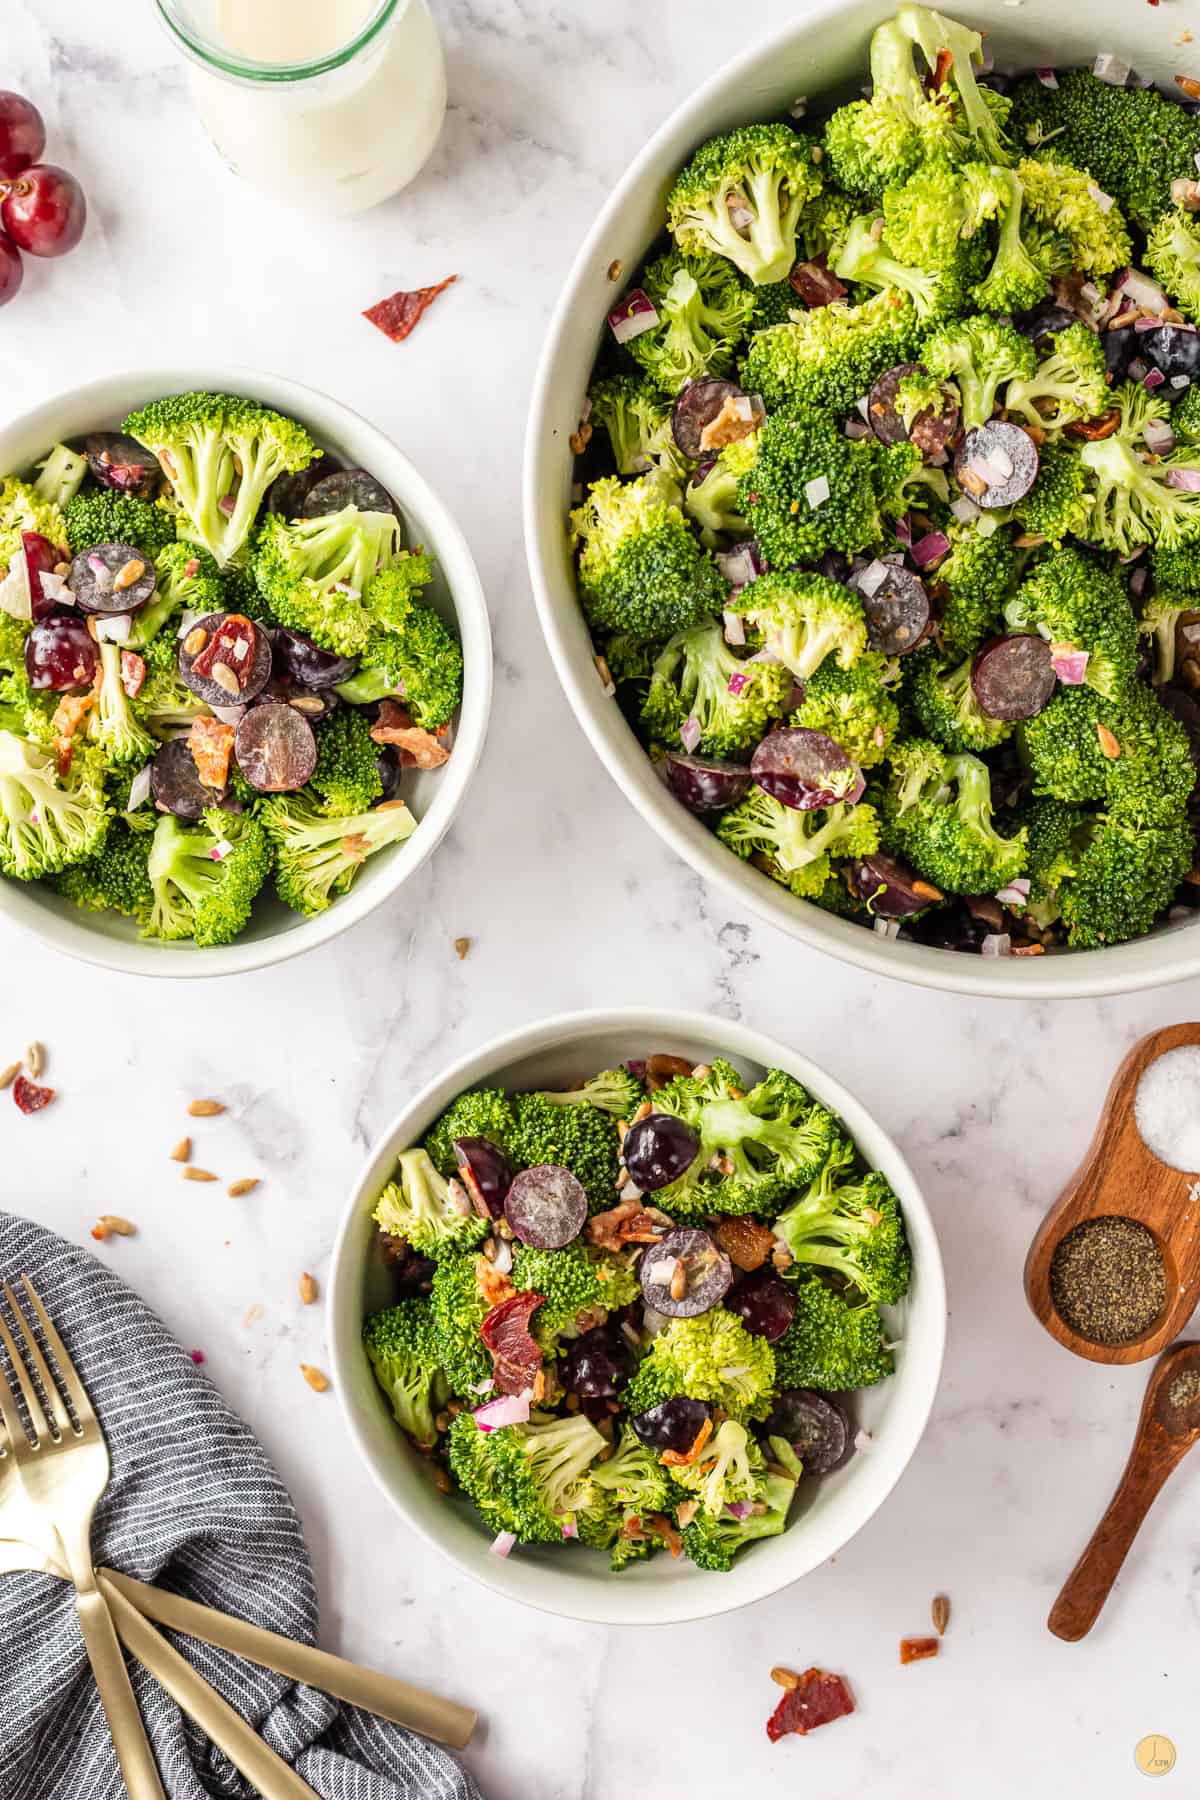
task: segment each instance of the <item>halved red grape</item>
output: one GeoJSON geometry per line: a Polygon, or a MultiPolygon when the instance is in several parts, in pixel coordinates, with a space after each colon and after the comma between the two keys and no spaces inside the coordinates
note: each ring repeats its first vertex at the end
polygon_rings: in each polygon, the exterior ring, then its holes
{"type": "Polygon", "coordinates": [[[97,432],[86,436],[84,447],[91,473],[101,486],[143,499],[152,500],[158,493],[162,480],[162,470],[154,454],[131,437],[119,432],[97,432]]]}
{"type": "Polygon", "coordinates": [[[703,453],[701,439],[704,429],[719,415],[728,398],[741,396],[742,390],[735,382],[713,378],[706,378],[689,382],[681,389],[675,400],[672,413],[672,432],[678,447],[687,458],[698,459],[703,453]]]}
{"type": "Polygon", "coordinates": [[[197,821],[206,809],[220,804],[225,792],[224,788],[214,788],[202,782],[191,748],[185,738],[176,738],[165,743],[157,752],[150,765],[151,792],[157,808],[189,821],[197,821]]]}
{"type": "Polygon", "coordinates": [[[353,468],[327,473],[312,485],[304,499],[302,517],[309,518],[342,511],[346,507],[352,505],[362,512],[396,513],[397,509],[392,496],[374,476],[364,469],[353,468]]]}
{"type": "Polygon", "coordinates": [[[911,868],[884,852],[877,851],[851,865],[849,879],[852,891],[857,898],[868,904],[873,913],[886,918],[903,918],[926,910],[936,898],[929,885],[911,868]],[[925,892],[915,891],[918,883],[925,892]]]}
{"type": "Polygon", "coordinates": [[[488,1138],[475,1136],[453,1138],[453,1146],[460,1179],[471,1199],[477,1213],[482,1217],[497,1218],[503,1215],[505,1198],[513,1180],[512,1165],[503,1150],[488,1138]]]}
{"type": "Polygon", "coordinates": [[[773,1343],[782,1337],[792,1322],[796,1306],[795,1293],[779,1277],[764,1269],[747,1276],[734,1287],[725,1300],[726,1309],[736,1314],[749,1332],[773,1343]]]}
{"type": "Polygon", "coordinates": [[[897,365],[880,376],[871,388],[868,403],[868,420],[877,438],[888,446],[910,440],[928,460],[940,456],[959,428],[959,411],[955,390],[947,384],[942,383],[942,391],[947,403],[944,411],[937,415],[928,407],[917,414],[911,427],[907,427],[896,405],[898,389],[904,378],[912,373],[927,376],[929,371],[920,363],[906,363],[897,365]]]}
{"type": "Polygon", "coordinates": [[[856,800],[863,791],[862,775],[840,746],[824,732],[799,726],[774,730],[758,744],[750,763],[752,781],[784,805],[796,810],[808,810],[831,806],[843,800],[856,800]]]}
{"type": "Polygon", "coordinates": [[[1009,421],[994,419],[967,432],[955,455],[955,473],[960,485],[978,506],[990,510],[1013,506],[1033,488],[1038,473],[1039,455],[1032,438],[1019,426],[1009,421]]]}
{"type": "Polygon", "coordinates": [[[64,560],[64,552],[40,533],[22,531],[21,536],[22,548],[24,552],[30,592],[31,616],[35,621],[50,616],[61,604],[46,593],[42,577],[53,572],[59,563],[64,560]]]}
{"type": "Polygon", "coordinates": [[[97,645],[88,632],[85,622],[77,614],[62,612],[35,622],[25,641],[24,653],[26,672],[31,686],[34,690],[61,693],[79,693],[88,691],[94,684],[99,657],[97,645]]]}
{"type": "Polygon", "coordinates": [[[273,631],[273,646],[277,659],[294,679],[307,689],[317,691],[349,680],[358,671],[359,659],[353,656],[341,656],[322,649],[307,635],[295,629],[281,626],[273,631]]]}
{"type": "Polygon", "coordinates": [[[645,1302],[660,1313],[672,1317],[693,1317],[703,1313],[721,1301],[731,1285],[732,1267],[729,1257],[721,1251],[708,1233],[699,1229],[681,1228],[669,1233],[657,1243],[644,1250],[639,1266],[639,1277],[645,1302]]]}
{"type": "Polygon", "coordinates": [[[690,810],[698,814],[722,810],[737,804],[746,794],[751,784],[751,774],[746,766],[720,759],[671,751],[665,757],[665,771],[668,785],[677,799],[690,810]]]}
{"type": "Polygon", "coordinates": [[[684,1121],[670,1114],[652,1113],[630,1126],[622,1146],[625,1165],[634,1184],[644,1192],[653,1192],[668,1185],[687,1172],[700,1152],[700,1138],[684,1121]]]}
{"type": "Polygon", "coordinates": [[[381,800],[385,802],[398,796],[401,784],[402,767],[397,749],[394,745],[384,745],[375,760],[382,786],[381,800]]]}
{"type": "Polygon", "coordinates": [[[905,655],[918,647],[925,637],[931,624],[932,609],[924,583],[914,572],[899,564],[888,564],[886,574],[870,592],[855,584],[862,603],[867,624],[870,647],[888,657],[905,655]]]}
{"type": "Polygon", "coordinates": [[[68,581],[75,604],[82,612],[108,616],[131,613],[146,605],[154,592],[156,577],[153,559],[129,544],[102,543],[80,552],[72,559],[68,581]]]}
{"type": "Polygon", "coordinates": [[[210,707],[246,703],[261,694],[271,677],[273,662],[271,637],[263,627],[239,614],[215,612],[196,620],[181,642],[178,659],[180,676],[185,685],[210,707]],[[223,660],[232,673],[221,681],[205,670],[214,667],[217,660],[223,660]],[[245,656],[235,656],[234,642],[247,645],[245,656]],[[228,656],[221,657],[221,644],[228,642],[228,656]]]}
{"type": "Polygon", "coordinates": [[[0,307],[15,298],[22,284],[23,278],[23,263],[19,252],[12,240],[4,233],[0,231],[0,307]]]}
{"type": "Polygon", "coordinates": [[[678,1394],[629,1419],[632,1429],[641,1440],[657,1452],[672,1451],[684,1455],[690,1450],[705,1423],[713,1417],[710,1403],[678,1394]]]}
{"type": "Polygon", "coordinates": [[[614,1397],[631,1377],[635,1363],[634,1353],[617,1325],[606,1323],[585,1333],[573,1342],[566,1356],[557,1364],[557,1372],[564,1388],[584,1398],[614,1397]]]}
{"type": "Polygon", "coordinates": [[[303,516],[304,502],[312,487],[328,472],[325,458],[318,458],[305,469],[294,472],[286,472],[277,477],[268,490],[265,503],[266,510],[293,521],[303,516]]]}
{"type": "Polygon", "coordinates": [[[437,1266],[435,1261],[413,1250],[405,1239],[380,1232],[377,1241],[380,1258],[392,1279],[395,1300],[411,1297],[428,1291],[437,1266]]]}
{"type": "Polygon", "coordinates": [[[1036,634],[1013,634],[993,639],[977,652],[972,665],[971,678],[972,688],[980,709],[988,717],[1003,721],[1018,721],[1033,717],[1045,707],[1055,691],[1057,679],[1049,643],[1036,634]]]}
{"type": "Polygon", "coordinates": [[[81,187],[74,177],[57,165],[33,164],[23,169],[12,181],[0,204],[0,223],[21,251],[41,257],[57,257],[70,251],[80,241],[86,221],[86,201],[81,187]]]}
{"type": "Polygon", "coordinates": [[[38,160],[44,150],[46,139],[44,123],[38,109],[22,95],[12,91],[0,91],[0,177],[13,177],[38,160]]]}
{"type": "Polygon", "coordinates": [[[298,790],[309,781],[316,765],[317,747],[311,724],[290,705],[268,702],[252,706],[238,725],[234,752],[238,767],[247,781],[260,792],[286,792],[298,790]]]}
{"type": "Polygon", "coordinates": [[[563,1247],[577,1238],[587,1218],[587,1196],[582,1184],[566,1167],[543,1164],[522,1171],[514,1177],[504,1201],[504,1214],[516,1237],[532,1248],[553,1250],[563,1247]]]}
{"type": "Polygon", "coordinates": [[[849,1425],[844,1409],[827,1396],[807,1388],[791,1388],[780,1393],[764,1428],[766,1437],[777,1436],[788,1441],[803,1464],[805,1475],[814,1476],[830,1473],[845,1459],[849,1438],[849,1425]]]}

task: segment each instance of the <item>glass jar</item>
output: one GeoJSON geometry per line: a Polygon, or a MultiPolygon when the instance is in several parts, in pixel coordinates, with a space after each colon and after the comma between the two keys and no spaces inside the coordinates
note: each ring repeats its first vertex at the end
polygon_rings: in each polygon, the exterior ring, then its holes
{"type": "Polygon", "coordinates": [[[221,0],[156,0],[161,16],[189,60],[193,100],[215,146],[234,172],[284,205],[342,214],[369,209],[404,187],[425,163],[439,135],[447,101],[441,44],[425,0],[221,0]]]}

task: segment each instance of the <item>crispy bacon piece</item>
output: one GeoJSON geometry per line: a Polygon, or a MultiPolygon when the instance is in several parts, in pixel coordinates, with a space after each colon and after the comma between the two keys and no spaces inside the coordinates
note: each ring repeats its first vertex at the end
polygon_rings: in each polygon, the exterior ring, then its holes
{"type": "Polygon", "coordinates": [[[129,698],[136,698],[144,684],[146,676],[146,667],[145,660],[135,652],[123,650],[120,657],[120,670],[122,687],[129,698]]]}
{"type": "Polygon", "coordinates": [[[56,1090],[34,1083],[21,1073],[14,1081],[12,1091],[15,1104],[22,1113],[29,1114],[42,1109],[55,1099],[56,1090]]]}
{"type": "Polygon", "coordinates": [[[1067,434],[1090,441],[1097,441],[1111,436],[1119,427],[1122,415],[1120,407],[1115,406],[1093,420],[1071,422],[1064,429],[1067,434]]]}
{"type": "Polygon", "coordinates": [[[595,1215],[587,1224],[586,1235],[594,1245],[612,1252],[618,1252],[630,1243],[655,1243],[663,1236],[663,1230],[636,1200],[621,1202],[617,1207],[595,1215]]]}
{"type": "Polygon", "coordinates": [[[480,1338],[492,1356],[496,1393],[501,1394],[518,1394],[533,1386],[542,1367],[542,1353],[528,1331],[528,1319],[544,1297],[537,1293],[519,1292],[489,1311],[480,1327],[480,1338]]]}
{"type": "Polygon", "coordinates": [[[663,1538],[673,1559],[679,1559],[682,1554],[682,1538],[667,1515],[659,1513],[648,1515],[647,1522],[656,1533],[663,1538]]]}
{"type": "Polygon", "coordinates": [[[222,790],[227,783],[230,758],[236,736],[234,727],[206,714],[195,719],[190,728],[187,740],[202,784],[222,790]]]}
{"type": "Polygon", "coordinates": [[[668,1450],[662,1453],[659,1460],[666,1466],[686,1466],[696,1463],[713,1432],[712,1418],[706,1418],[702,1424],[694,1440],[687,1452],[668,1450]]]}
{"type": "Polygon", "coordinates": [[[215,670],[218,664],[223,664],[233,676],[239,689],[243,688],[253,663],[256,644],[254,624],[245,615],[231,614],[226,615],[192,663],[192,672],[204,678],[215,679],[215,670]]]}
{"type": "Polygon", "coordinates": [[[73,754],[73,737],[96,704],[97,689],[86,694],[65,695],[59,700],[51,721],[51,727],[55,735],[56,768],[60,778],[65,779],[70,770],[73,754]]]}
{"type": "Polygon", "coordinates": [[[400,290],[364,311],[363,316],[378,328],[393,342],[402,341],[409,336],[427,309],[444,290],[458,279],[456,273],[435,285],[411,290],[400,290]]]}
{"type": "Polygon", "coordinates": [[[768,1227],[749,1218],[737,1216],[723,1218],[712,1234],[720,1247],[737,1267],[747,1273],[764,1266],[775,1246],[775,1236],[768,1227]]]}
{"type": "Polygon", "coordinates": [[[646,1059],[645,1070],[646,1087],[651,1092],[666,1084],[676,1076],[691,1076],[692,1065],[680,1057],[667,1054],[655,1054],[646,1059]]]}
{"type": "Polygon", "coordinates": [[[921,1637],[919,1638],[905,1638],[900,1641],[900,1663],[905,1664],[934,1657],[939,1654],[939,1637],[921,1637]]]}
{"type": "Polygon", "coordinates": [[[436,768],[448,761],[450,753],[435,735],[413,724],[407,712],[390,699],[385,699],[380,703],[378,720],[370,732],[371,739],[377,743],[397,745],[401,752],[402,760],[411,762],[413,766],[428,769],[436,768]]]}
{"type": "Polygon", "coordinates": [[[809,1731],[855,1711],[854,1700],[843,1677],[813,1667],[803,1673],[795,1687],[786,1691],[766,1724],[767,1734],[772,1743],[789,1734],[807,1735],[809,1731]]]}

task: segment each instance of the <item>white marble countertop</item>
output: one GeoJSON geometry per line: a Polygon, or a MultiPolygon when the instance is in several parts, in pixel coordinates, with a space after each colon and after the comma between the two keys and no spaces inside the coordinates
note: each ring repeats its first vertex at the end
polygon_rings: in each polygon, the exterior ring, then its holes
{"type": "Polygon", "coordinates": [[[318,1567],[327,1644],[477,1703],[489,1720],[468,1758],[490,1800],[593,1800],[735,1791],[997,1800],[1014,1792],[1112,1798],[1141,1791],[1132,1749],[1150,1731],[1176,1740],[1182,1785],[1195,1792],[1200,1743],[1194,1688],[1200,1605],[1194,1471],[1184,1469],[1157,1507],[1101,1624],[1085,1644],[1065,1647],[1045,1632],[1045,1614],[1121,1469],[1146,1375],[1076,1362],[1037,1327],[1022,1298],[1021,1263],[1037,1221],[1082,1153],[1112,1068],[1141,1032],[1197,1013],[1200,987],[1059,1007],[964,1001],[865,978],[734,912],[662,849],[600,768],[559,695],[527,586],[519,521],[519,455],[527,393],[554,292],[595,209],[650,130],[725,54],[790,17],[789,0],[653,8],[632,0],[442,0],[452,105],[433,163],[410,192],[362,219],[327,227],[272,213],[218,162],[191,111],[182,73],[146,5],[82,6],[75,0],[9,0],[0,12],[2,81],[35,97],[51,127],[51,154],[85,178],[93,213],[86,244],[65,263],[29,267],[23,295],[0,315],[0,407],[11,416],[62,386],[120,367],[221,356],[299,376],[359,407],[401,443],[456,510],[478,559],[493,614],[498,678],[490,750],[454,832],[401,900],[333,946],[270,972],[209,986],[123,979],[39,954],[11,927],[0,927],[4,977],[0,1064],[41,1038],[61,1099],[40,1119],[0,1109],[5,1201],[83,1243],[98,1212],[127,1214],[140,1232],[101,1251],[152,1302],[259,1432],[296,1496],[318,1567]],[[326,1362],[321,1311],[298,1303],[300,1270],[322,1277],[344,1194],[366,1147],[417,1082],[492,1033],[562,1008],[656,999],[747,1020],[792,1041],[856,1090],[904,1145],[942,1230],[952,1308],[945,1378],[930,1431],[891,1501],[835,1562],[772,1600],[714,1622],[633,1634],[575,1625],[522,1610],[459,1579],[393,1517],[349,1447],[333,1396],[310,1393],[296,1365],[326,1362]],[[845,1669],[859,1697],[859,1716],[806,1741],[766,1742],[772,1664],[845,1669]],[[227,1177],[263,1176],[251,1199],[181,1183],[165,1151],[184,1132],[187,1099],[211,1092],[232,1103],[228,1118],[194,1126],[198,1159],[227,1177]],[[407,345],[391,346],[358,315],[382,294],[461,274],[407,345]],[[897,1638],[924,1629],[934,1592],[949,1594],[955,1616],[939,1662],[900,1671],[897,1638]]]}

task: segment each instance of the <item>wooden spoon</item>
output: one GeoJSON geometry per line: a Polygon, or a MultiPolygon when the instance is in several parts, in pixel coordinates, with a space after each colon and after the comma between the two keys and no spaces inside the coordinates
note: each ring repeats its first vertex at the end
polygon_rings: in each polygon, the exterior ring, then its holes
{"type": "Polygon", "coordinates": [[[1048,1617],[1049,1630],[1062,1639],[1075,1642],[1085,1636],[1097,1619],[1147,1512],[1171,1473],[1200,1437],[1200,1342],[1177,1345],[1160,1359],[1151,1374],[1129,1459],[1116,1492],[1084,1552],[1065,1583],[1048,1617]]]}

